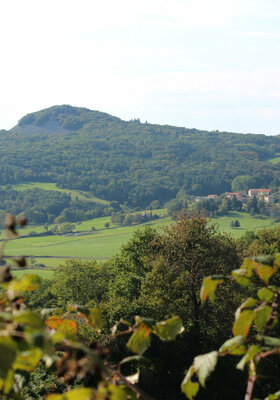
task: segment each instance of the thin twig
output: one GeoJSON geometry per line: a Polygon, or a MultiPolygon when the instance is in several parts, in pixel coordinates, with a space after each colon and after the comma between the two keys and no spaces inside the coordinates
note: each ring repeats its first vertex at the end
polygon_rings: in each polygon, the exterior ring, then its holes
{"type": "Polygon", "coordinates": [[[278,354],[280,353],[280,349],[278,348],[276,349],[275,349],[265,352],[260,353],[256,358],[257,361],[261,361],[259,360],[261,359],[274,354],[278,354]]]}
{"type": "Polygon", "coordinates": [[[250,373],[247,385],[246,392],[244,400],[252,400],[253,391],[254,389],[254,385],[256,381],[256,376],[255,365],[253,360],[251,360],[250,365],[250,373]]]}
{"type": "Polygon", "coordinates": [[[108,363],[105,363],[105,366],[116,378],[132,390],[137,396],[138,397],[142,398],[142,400],[155,400],[147,394],[140,388],[135,384],[133,384],[125,377],[108,363]]]}
{"type": "Polygon", "coordinates": [[[130,328],[124,331],[119,332],[113,335],[108,336],[104,338],[99,341],[101,343],[108,341],[120,336],[129,334],[134,331],[133,330],[133,329],[131,326],[130,328]]]}

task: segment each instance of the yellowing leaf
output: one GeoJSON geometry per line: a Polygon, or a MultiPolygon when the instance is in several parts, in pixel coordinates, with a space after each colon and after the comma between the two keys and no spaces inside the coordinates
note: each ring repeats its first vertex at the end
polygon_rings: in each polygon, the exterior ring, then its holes
{"type": "Polygon", "coordinates": [[[254,312],[251,310],[245,310],[240,313],[240,314],[234,323],[233,330],[234,337],[235,336],[241,335],[246,338],[248,334],[253,321],[255,316],[254,312]]]}
{"type": "Polygon", "coordinates": [[[127,400],[128,396],[127,398],[126,388],[123,386],[118,386],[110,384],[108,387],[108,389],[110,393],[110,400],[127,400]]]}
{"type": "Polygon", "coordinates": [[[259,302],[255,299],[251,297],[247,299],[246,299],[236,311],[235,315],[235,319],[237,320],[242,310],[246,308],[250,308],[255,307],[258,303],[259,302]]]}
{"type": "Polygon", "coordinates": [[[41,279],[38,275],[34,274],[27,274],[20,280],[12,280],[8,287],[8,293],[12,296],[10,297],[14,297],[15,293],[28,291],[35,290],[39,288],[41,284],[41,279]]]}
{"type": "Polygon", "coordinates": [[[280,253],[279,253],[275,255],[274,260],[274,266],[276,267],[280,267],[280,253]]]}
{"type": "Polygon", "coordinates": [[[228,340],[223,344],[219,350],[219,352],[223,353],[224,352],[233,355],[240,355],[245,353],[246,351],[246,347],[244,337],[240,335],[238,335],[228,340]]]}
{"type": "Polygon", "coordinates": [[[49,328],[53,329],[57,329],[61,324],[63,320],[62,318],[56,315],[54,315],[46,319],[45,323],[49,328]]]}
{"type": "Polygon", "coordinates": [[[232,271],[232,275],[233,277],[240,285],[247,286],[249,285],[250,279],[251,278],[253,274],[251,269],[240,268],[232,271]]]}
{"type": "Polygon", "coordinates": [[[280,391],[275,392],[277,393],[271,394],[267,397],[266,396],[265,400],[280,400],[280,391]]]}
{"type": "Polygon", "coordinates": [[[102,315],[99,309],[97,308],[91,308],[89,309],[89,313],[87,316],[89,322],[94,328],[98,330],[102,328],[104,322],[103,319],[102,315]]]}
{"type": "Polygon", "coordinates": [[[273,299],[274,295],[274,293],[270,290],[268,288],[262,287],[264,288],[259,289],[257,294],[258,294],[259,299],[263,301],[269,301],[273,299]]]}
{"type": "Polygon", "coordinates": [[[78,331],[78,326],[76,322],[72,320],[66,319],[64,319],[59,326],[58,325],[57,331],[64,333],[68,335],[75,335],[78,331]]]}
{"type": "Polygon", "coordinates": [[[13,369],[15,370],[19,369],[20,370],[27,371],[29,372],[34,370],[38,364],[41,358],[42,354],[41,350],[37,348],[30,349],[32,350],[22,352],[18,354],[15,361],[13,365],[13,369]]]}
{"type": "Polygon", "coordinates": [[[269,280],[274,273],[275,273],[275,269],[267,265],[265,265],[261,264],[261,265],[257,267],[256,272],[260,279],[264,281],[267,285],[269,281],[269,280]]]}
{"type": "Polygon", "coordinates": [[[170,341],[175,339],[177,335],[183,332],[184,330],[183,324],[181,318],[177,316],[174,316],[174,317],[167,320],[156,323],[156,324],[153,329],[153,333],[157,335],[160,339],[170,341]]]}
{"type": "Polygon", "coordinates": [[[78,388],[60,395],[54,394],[47,395],[46,399],[49,400],[92,400],[93,398],[93,390],[89,388],[78,388]]]}
{"type": "Polygon", "coordinates": [[[142,354],[145,352],[148,347],[150,343],[150,337],[151,329],[149,329],[146,325],[142,323],[139,327],[132,335],[129,340],[127,344],[127,347],[133,352],[138,354],[142,354]]]}
{"type": "Polygon", "coordinates": [[[259,266],[260,264],[254,260],[250,258],[246,258],[243,262],[241,266],[241,269],[244,269],[253,270],[259,266]]]}
{"type": "Polygon", "coordinates": [[[197,382],[192,382],[191,380],[187,380],[186,383],[184,380],[181,386],[181,388],[183,392],[187,397],[188,399],[193,400],[196,395],[197,395],[199,388],[199,383],[197,382]]]}
{"type": "Polygon", "coordinates": [[[243,370],[245,365],[258,354],[262,351],[258,346],[254,345],[251,345],[247,352],[240,361],[237,365],[237,369],[243,370]]]}
{"type": "Polygon", "coordinates": [[[206,301],[206,300],[209,296],[209,298],[213,303],[215,299],[215,292],[218,285],[224,281],[221,279],[212,279],[211,277],[207,277],[203,279],[203,282],[200,293],[200,297],[202,301],[206,301]]]}
{"type": "Polygon", "coordinates": [[[255,311],[255,324],[258,331],[263,331],[265,328],[272,311],[272,307],[266,306],[262,308],[255,311]]]}

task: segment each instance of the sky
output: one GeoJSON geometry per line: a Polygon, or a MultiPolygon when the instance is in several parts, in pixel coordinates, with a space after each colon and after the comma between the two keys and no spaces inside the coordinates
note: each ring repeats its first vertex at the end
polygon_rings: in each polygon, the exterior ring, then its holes
{"type": "Polygon", "coordinates": [[[101,0],[10,0],[0,2],[0,129],[11,129],[23,115],[55,105],[66,104],[106,112],[126,120],[138,118],[143,122],[163,124],[210,130],[261,133],[269,135],[280,134],[280,0],[171,0],[101,0]]]}

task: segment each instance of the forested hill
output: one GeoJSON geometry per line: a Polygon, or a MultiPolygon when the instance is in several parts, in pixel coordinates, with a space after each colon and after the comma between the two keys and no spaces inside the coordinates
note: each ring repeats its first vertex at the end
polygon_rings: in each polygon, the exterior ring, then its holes
{"type": "Polygon", "coordinates": [[[122,203],[127,202],[132,205],[145,206],[155,199],[165,201],[176,196],[178,191],[199,195],[214,193],[220,193],[231,190],[231,186],[259,186],[263,187],[280,186],[280,163],[273,163],[269,161],[280,156],[280,136],[271,136],[248,134],[240,134],[215,131],[211,132],[182,128],[142,123],[138,120],[124,121],[105,113],[64,105],[53,107],[27,115],[20,120],[17,126],[9,131],[0,131],[0,152],[1,156],[0,177],[0,185],[30,181],[45,181],[56,182],[58,186],[73,189],[79,189],[93,192],[96,196],[109,200],[116,200],[122,203]]]}

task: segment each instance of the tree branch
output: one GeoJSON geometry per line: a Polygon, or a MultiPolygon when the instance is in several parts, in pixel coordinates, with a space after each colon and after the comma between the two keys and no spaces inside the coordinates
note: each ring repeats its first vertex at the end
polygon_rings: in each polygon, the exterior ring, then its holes
{"type": "Polygon", "coordinates": [[[129,380],[108,363],[105,363],[105,367],[117,378],[117,380],[121,382],[131,389],[135,394],[136,392],[137,397],[141,397],[142,399],[143,400],[155,400],[147,394],[140,388],[136,384],[132,384],[129,380]]]}
{"type": "Polygon", "coordinates": [[[250,365],[250,374],[247,385],[246,392],[244,400],[252,400],[252,398],[254,387],[256,380],[256,376],[255,365],[253,360],[251,360],[250,365]]]}

